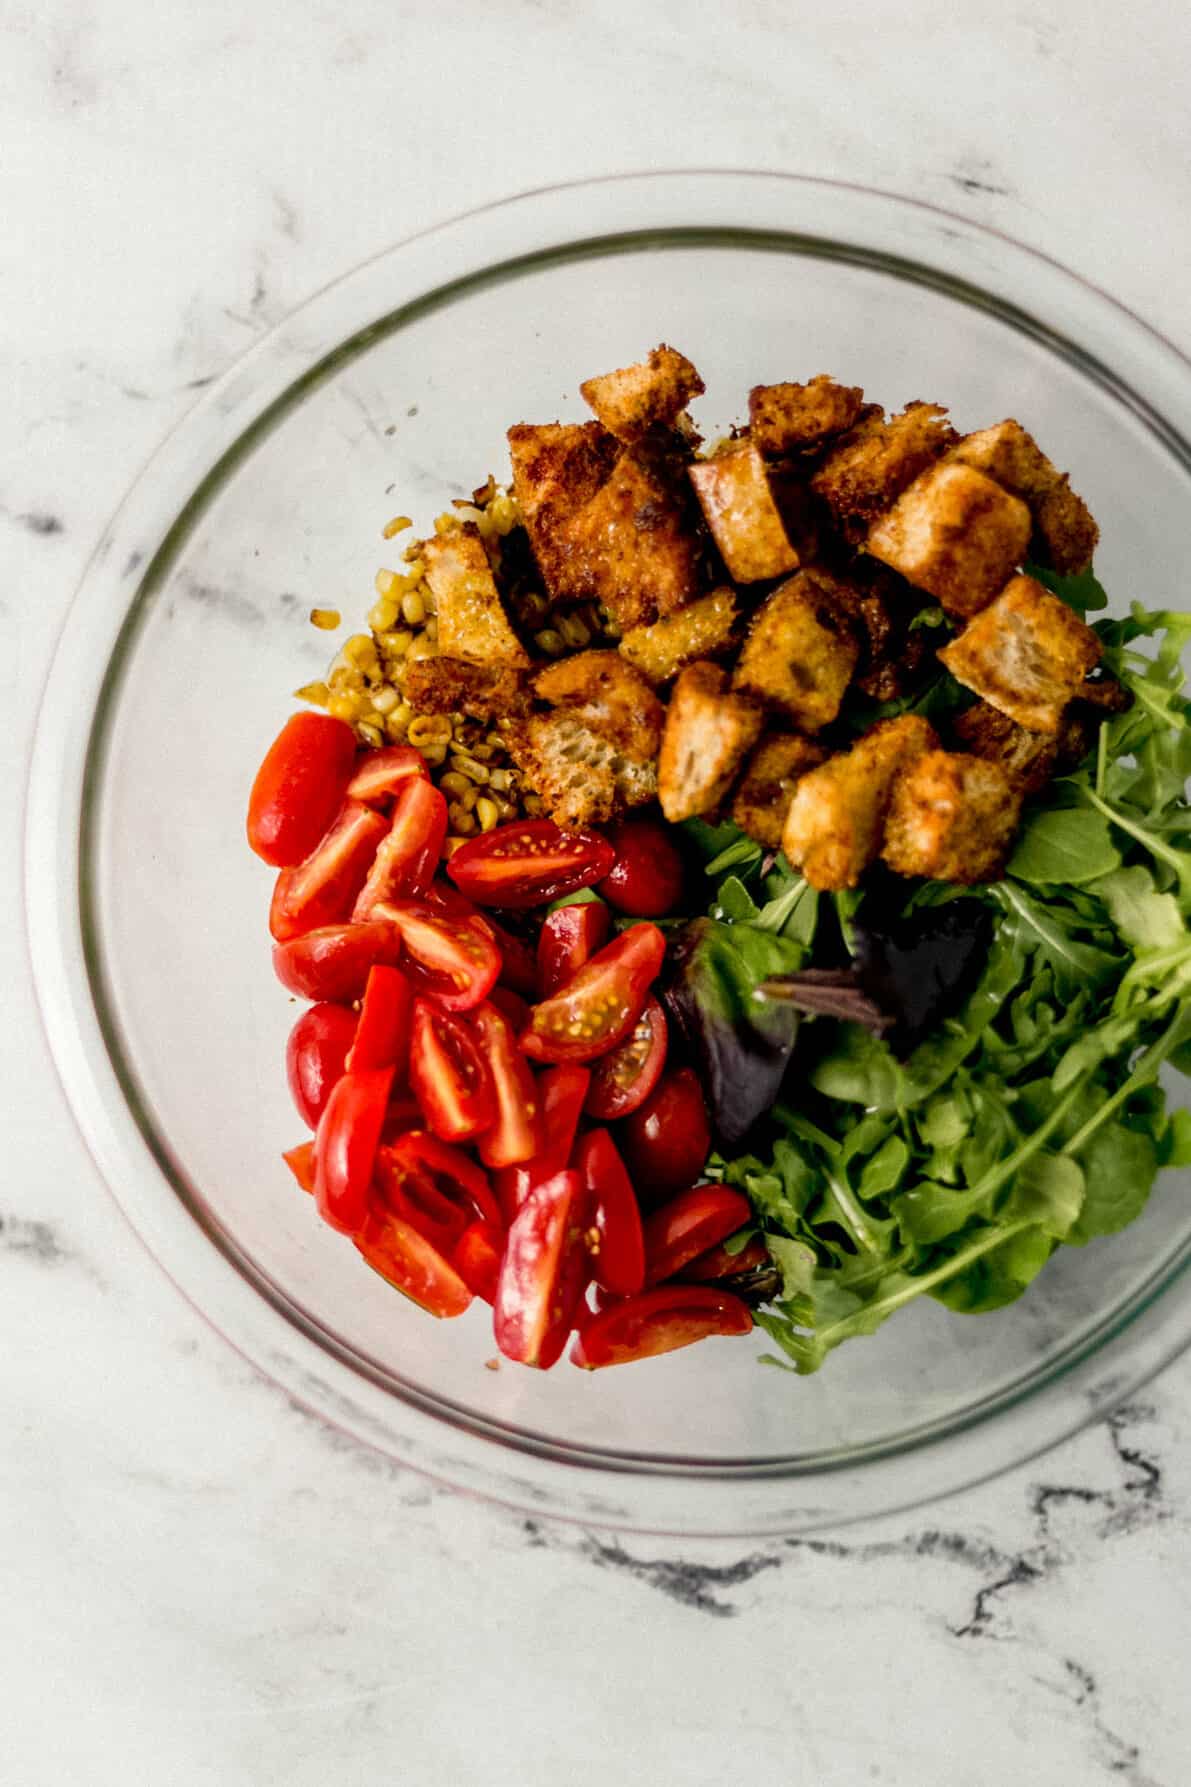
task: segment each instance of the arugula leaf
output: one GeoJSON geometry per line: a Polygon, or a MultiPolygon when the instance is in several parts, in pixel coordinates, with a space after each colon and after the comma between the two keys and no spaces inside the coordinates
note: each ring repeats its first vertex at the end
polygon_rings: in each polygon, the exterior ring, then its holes
{"type": "Polygon", "coordinates": [[[1063,575],[1033,564],[1027,564],[1025,572],[1082,615],[1104,609],[1108,604],[1108,597],[1102,586],[1090,570],[1076,575],[1063,575]]]}
{"type": "Polygon", "coordinates": [[[1119,869],[1122,859],[1113,842],[1107,820],[1101,815],[1083,808],[1040,808],[1028,813],[1006,873],[1027,883],[1081,885],[1119,869]]]}
{"type": "Polygon", "coordinates": [[[1080,1153],[1086,1190],[1081,1212],[1064,1239],[1079,1246],[1094,1238],[1119,1232],[1139,1215],[1146,1204],[1158,1170],[1158,1152],[1151,1137],[1116,1121],[1102,1128],[1080,1153]]]}

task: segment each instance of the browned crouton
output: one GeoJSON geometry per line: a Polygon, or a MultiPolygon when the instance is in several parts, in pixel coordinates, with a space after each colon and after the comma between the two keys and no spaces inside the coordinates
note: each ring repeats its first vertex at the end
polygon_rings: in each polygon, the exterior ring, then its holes
{"type": "Polygon", "coordinates": [[[711,458],[689,466],[689,475],[708,525],[730,576],[741,584],[777,577],[798,567],[807,545],[806,519],[790,505],[784,514],[765,463],[757,447],[746,438],[730,443],[711,458]]]}
{"type": "Polygon", "coordinates": [[[1031,523],[1027,506],[986,476],[964,465],[946,462],[922,473],[867,535],[866,551],[890,566],[917,587],[927,590],[950,612],[967,616],[986,606],[1027,554],[1031,523]]]}
{"type": "Polygon", "coordinates": [[[715,810],[727,792],[742,761],[757,740],[762,724],[762,709],[750,700],[727,691],[727,673],[718,666],[707,662],[691,665],[679,675],[667,711],[658,772],[659,800],[665,817],[673,823],[715,810]]]}
{"type": "Polygon", "coordinates": [[[874,520],[897,499],[903,490],[956,440],[955,431],[945,419],[947,410],[935,404],[916,402],[894,417],[882,419],[879,412],[862,416],[852,430],[831,447],[811,478],[811,488],[826,504],[849,539],[859,543],[874,520]]]}
{"type": "Polygon", "coordinates": [[[824,373],[804,384],[788,383],[754,387],[749,393],[750,438],[765,457],[778,457],[817,446],[852,427],[860,412],[864,392],[859,388],[842,386],[824,373]]]}
{"type": "Polygon", "coordinates": [[[617,643],[620,654],[655,686],[668,681],[687,665],[702,659],[715,657],[732,643],[738,614],[736,592],[726,585],[648,626],[632,628],[617,643]]]}
{"type": "Polygon", "coordinates": [[[432,715],[458,713],[486,722],[501,716],[526,711],[530,702],[525,674],[505,665],[483,666],[455,657],[435,656],[406,661],[402,677],[402,693],[411,707],[418,712],[432,715]]]}
{"type": "Polygon", "coordinates": [[[580,386],[580,393],[606,429],[622,441],[633,443],[654,432],[671,428],[688,403],[706,389],[694,365],[678,351],[664,344],[650,351],[646,361],[585,381],[580,386]]]}
{"type": "Polygon", "coordinates": [[[933,750],[919,756],[895,776],[882,847],[883,860],[897,873],[965,884],[983,883],[999,878],[1018,825],[1023,791],[1000,765],[977,756],[933,750]]]}
{"type": "Polygon", "coordinates": [[[576,712],[559,708],[551,712],[505,723],[504,732],[510,755],[521,772],[527,788],[539,795],[549,815],[562,827],[606,824],[628,808],[644,805],[656,798],[658,785],[656,757],[644,760],[621,751],[616,741],[591,728],[576,712]]]}
{"type": "Polygon", "coordinates": [[[538,523],[574,514],[593,498],[607,481],[620,450],[617,442],[596,422],[581,424],[514,425],[507,432],[513,476],[513,491],[536,552],[538,523]]]}
{"type": "Polygon", "coordinates": [[[947,457],[984,473],[1028,504],[1035,525],[1030,556],[1064,574],[1076,574],[1090,567],[1099,535],[1098,527],[1086,505],[1022,425],[1012,418],[963,438],[947,457]]]}
{"type": "Polygon", "coordinates": [[[732,821],[750,837],[768,849],[775,850],[780,847],[784,823],[795,786],[800,778],[825,760],[827,753],[819,744],[795,734],[766,737],[755,749],[734,797],[731,813],[732,821]]]}
{"type": "Polygon", "coordinates": [[[614,743],[626,756],[648,761],[658,757],[666,711],[645,678],[613,650],[589,650],[562,659],[539,672],[533,682],[538,699],[569,710],[574,718],[614,743]]]}
{"type": "Polygon", "coordinates": [[[831,580],[836,601],[852,622],[861,649],[853,679],[854,687],[874,701],[883,702],[903,695],[915,686],[933,655],[930,642],[933,628],[915,623],[924,606],[922,594],[876,560],[862,556],[849,566],[846,576],[831,580]]]}
{"type": "Polygon", "coordinates": [[[937,655],[958,680],[1015,721],[1033,731],[1053,734],[1058,731],[1066,705],[1077,693],[1085,676],[1099,660],[1101,648],[1097,635],[1069,607],[1028,576],[1016,576],[984,611],[972,618],[959,637],[937,655]]]}
{"type": "Polygon", "coordinates": [[[481,537],[475,525],[468,524],[428,538],[422,546],[428,584],[435,599],[440,652],[488,666],[528,667],[529,657],[506,616],[481,537]]]}
{"type": "Polygon", "coordinates": [[[1029,731],[981,699],[954,718],[950,730],[967,752],[986,761],[997,763],[1024,793],[1035,793],[1046,785],[1056,772],[1059,755],[1059,742],[1057,736],[1029,731]]]}
{"type": "Polygon", "coordinates": [[[733,684],[739,691],[783,713],[798,729],[812,734],[836,718],[860,650],[848,618],[838,602],[831,579],[817,572],[800,572],[773,592],[756,614],[738,661],[733,684]]]}
{"type": "Polygon", "coordinates": [[[898,771],[925,752],[936,749],[939,742],[930,724],[919,716],[907,715],[875,725],[849,751],[833,757],[797,780],[783,830],[782,849],[793,867],[800,868],[810,884],[824,891],[854,887],[879,852],[893,783],[898,771]]]}

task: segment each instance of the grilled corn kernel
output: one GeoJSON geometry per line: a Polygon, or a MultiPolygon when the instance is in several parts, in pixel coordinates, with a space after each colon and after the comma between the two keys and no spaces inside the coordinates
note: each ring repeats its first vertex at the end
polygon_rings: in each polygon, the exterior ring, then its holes
{"type": "Polygon", "coordinates": [[[391,519],[382,530],[383,536],[386,540],[392,538],[397,534],[413,525],[411,518],[404,516],[398,516],[391,519]]]}
{"type": "Polygon", "coordinates": [[[375,574],[374,585],[378,597],[383,599],[397,594],[401,580],[396,572],[386,568],[379,568],[375,574]]]}
{"type": "Polygon", "coordinates": [[[436,740],[417,747],[429,767],[439,767],[445,759],[447,750],[447,742],[442,740],[436,740]]]}
{"type": "Polygon", "coordinates": [[[304,685],[295,691],[295,698],[322,707],[326,706],[329,695],[329,691],[326,682],[319,680],[304,685]]]}
{"type": "Polygon", "coordinates": [[[448,717],[439,715],[433,716],[419,715],[410,723],[410,742],[421,749],[422,744],[442,743],[445,748],[451,738],[451,723],[448,717]]]}
{"type": "Polygon", "coordinates": [[[485,832],[491,831],[497,824],[500,818],[500,812],[496,803],[490,799],[485,797],[477,800],[475,808],[475,816],[479,822],[481,830],[485,832]]]}
{"type": "Polygon", "coordinates": [[[383,744],[385,735],[381,725],[370,719],[363,719],[358,722],[357,731],[362,740],[371,747],[378,748],[383,744]]]}
{"type": "Polygon", "coordinates": [[[559,655],[564,649],[564,642],[562,636],[556,629],[548,628],[538,632],[535,636],[535,642],[543,653],[551,657],[559,655]]]}
{"type": "Polygon", "coordinates": [[[360,700],[358,696],[344,693],[332,695],[327,703],[327,710],[331,717],[352,723],[360,712],[360,700]]]}
{"type": "Polygon", "coordinates": [[[474,836],[479,829],[476,817],[471,812],[460,812],[454,823],[454,834],[464,837],[474,836]]]}
{"type": "Polygon", "coordinates": [[[366,671],[378,664],[378,655],[374,641],[369,634],[360,633],[349,638],[343,649],[345,658],[350,665],[362,671],[366,671]]]}
{"type": "Polygon", "coordinates": [[[574,649],[581,649],[589,643],[591,636],[590,630],[581,617],[576,614],[568,614],[560,618],[558,629],[566,645],[574,649]]]}
{"type": "Polygon", "coordinates": [[[401,598],[401,614],[406,624],[411,627],[420,625],[426,620],[426,606],[422,595],[416,591],[409,591],[401,598]]]}
{"type": "Polygon", "coordinates": [[[393,628],[400,612],[400,604],[398,599],[391,594],[379,599],[368,611],[368,624],[375,634],[384,634],[393,628]]]}
{"type": "Polygon", "coordinates": [[[442,775],[439,780],[439,786],[444,793],[451,796],[459,797],[471,786],[466,777],[457,771],[453,770],[442,775]]]}
{"type": "Polygon", "coordinates": [[[403,703],[389,713],[386,718],[385,727],[386,734],[391,743],[400,743],[405,741],[409,720],[409,712],[407,704],[403,703]]]}
{"type": "Polygon", "coordinates": [[[523,802],[526,814],[531,817],[541,815],[544,807],[540,797],[532,793],[526,793],[523,802]]]}
{"type": "Polygon", "coordinates": [[[372,696],[372,703],[376,712],[383,716],[390,714],[397,706],[399,702],[398,691],[389,685],[377,689],[372,696]]]}
{"type": "Polygon", "coordinates": [[[309,617],[311,624],[322,630],[335,630],[341,623],[340,610],[327,608],[312,608],[309,617]]]}
{"type": "Polygon", "coordinates": [[[378,636],[377,643],[384,656],[391,659],[399,659],[405,656],[413,641],[413,636],[407,629],[386,630],[378,636]]]}
{"type": "Polygon", "coordinates": [[[443,535],[455,531],[460,525],[455,515],[451,512],[445,512],[435,518],[434,527],[436,535],[443,535]]]}
{"type": "Polygon", "coordinates": [[[364,678],[362,672],[347,665],[341,664],[331,671],[329,678],[330,688],[333,694],[356,693],[362,692],[364,687],[364,678]]]}
{"type": "Polygon", "coordinates": [[[451,767],[473,783],[486,784],[490,773],[486,765],[477,761],[472,757],[457,753],[451,756],[451,767]]]}
{"type": "Polygon", "coordinates": [[[409,658],[415,661],[438,655],[435,639],[428,637],[424,632],[413,639],[407,654],[409,658]]]}
{"type": "Polygon", "coordinates": [[[489,778],[489,785],[493,792],[504,794],[509,791],[512,785],[511,773],[506,769],[501,768],[492,771],[489,778]]]}

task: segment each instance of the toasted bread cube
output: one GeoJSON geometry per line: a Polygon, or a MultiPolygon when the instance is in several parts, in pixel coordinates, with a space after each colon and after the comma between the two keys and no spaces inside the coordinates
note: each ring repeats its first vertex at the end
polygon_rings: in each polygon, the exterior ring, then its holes
{"type": "Polygon", "coordinates": [[[901,769],[894,780],[882,847],[883,860],[897,873],[971,885],[999,878],[1019,823],[1023,791],[999,764],[971,755],[932,750],[901,769]]]}
{"type": "Polygon", "coordinates": [[[852,430],[831,447],[811,479],[811,489],[824,501],[849,539],[861,541],[872,522],[897,499],[905,488],[956,440],[955,431],[946,420],[946,409],[932,403],[914,402],[899,414],[883,420],[878,412],[861,416],[852,430]]]}
{"type": "Polygon", "coordinates": [[[759,737],[763,716],[759,705],[727,690],[727,673],[719,666],[704,662],[687,667],[679,676],[668,707],[659,763],[659,800],[665,817],[672,822],[714,811],[728,791],[740,765],[759,737]]]}
{"type": "Polygon", "coordinates": [[[817,572],[800,572],[773,592],[755,615],[737,664],[733,685],[738,691],[777,710],[804,733],[814,733],[836,718],[860,651],[854,631],[834,592],[832,580],[817,572]]]}
{"type": "Polygon", "coordinates": [[[509,752],[529,789],[539,795],[549,815],[562,827],[605,824],[629,808],[647,804],[657,797],[658,771],[656,757],[645,760],[622,752],[615,740],[592,729],[575,711],[561,709],[506,723],[504,730],[509,752]]]}
{"type": "Polygon", "coordinates": [[[924,471],[868,534],[865,550],[935,597],[949,612],[966,616],[976,613],[990,601],[1026,555],[1031,531],[1030,514],[1023,503],[989,478],[967,466],[947,462],[924,471]]]}
{"type": "Polygon", "coordinates": [[[578,720],[614,743],[623,754],[643,761],[656,759],[660,747],[666,711],[645,678],[613,650],[589,650],[562,659],[539,672],[533,682],[538,699],[566,709],[578,720]]]}
{"type": "Polygon", "coordinates": [[[801,777],[796,784],[782,833],[782,848],[791,865],[800,869],[812,886],[825,891],[854,887],[879,852],[895,776],[918,756],[939,746],[933,728],[920,716],[907,715],[875,725],[846,753],[840,753],[801,777]]]}
{"type": "Polygon", "coordinates": [[[924,608],[922,594],[878,561],[862,555],[849,567],[846,578],[837,577],[832,580],[839,604],[851,620],[861,649],[853,681],[856,688],[876,702],[888,701],[907,693],[916,683],[928,661],[933,659],[931,627],[913,624],[924,608]]]}
{"type": "Polygon", "coordinates": [[[653,433],[671,428],[688,403],[706,389],[692,361],[663,343],[649,353],[646,361],[582,382],[579,391],[604,428],[623,442],[634,443],[653,433]]]}
{"type": "Polygon", "coordinates": [[[439,649],[443,654],[490,666],[528,667],[530,659],[507,618],[479,531],[472,523],[426,539],[422,548],[428,582],[436,604],[439,649]]]}
{"type": "Polygon", "coordinates": [[[507,431],[515,497],[536,551],[535,525],[540,519],[575,513],[594,497],[608,479],[620,450],[617,442],[596,422],[580,424],[516,424],[507,431]]]}
{"type": "Polygon", "coordinates": [[[845,387],[823,373],[805,384],[785,383],[754,387],[749,393],[750,438],[764,456],[773,458],[821,445],[826,440],[851,428],[860,414],[864,392],[858,387],[845,387]]]}
{"type": "Polygon", "coordinates": [[[738,616],[736,592],[726,585],[648,626],[632,628],[617,642],[621,655],[653,685],[658,686],[673,678],[685,667],[702,659],[715,657],[732,643],[738,616]]]}
{"type": "Polygon", "coordinates": [[[519,670],[503,665],[484,666],[459,658],[439,655],[431,657],[407,660],[402,675],[402,694],[414,711],[431,715],[460,713],[484,722],[527,710],[529,703],[527,676],[519,670]]]}
{"type": "Polygon", "coordinates": [[[1082,499],[1071,489],[1067,474],[1061,474],[1027,431],[1011,417],[994,426],[965,436],[949,454],[948,459],[975,468],[1027,503],[1035,524],[1030,556],[1067,576],[1089,569],[1099,535],[1097,524],[1082,499]]]}
{"type": "Polygon", "coordinates": [[[757,447],[747,439],[733,442],[710,458],[689,467],[689,475],[706,520],[730,576],[740,584],[776,578],[798,567],[801,562],[799,543],[790,536],[790,514],[783,515],[765,463],[757,447]]]}
{"type": "Polygon", "coordinates": [[[1059,756],[1059,745],[1057,736],[1029,731],[983,700],[956,716],[951,725],[951,731],[967,753],[999,765],[1012,782],[1026,793],[1034,793],[1046,786],[1056,772],[1059,756]]]}
{"type": "Polygon", "coordinates": [[[1102,649],[1097,635],[1064,603],[1028,576],[1016,576],[987,608],[970,620],[961,635],[937,654],[955,678],[1003,713],[1031,731],[1050,734],[1058,733],[1067,703],[1078,693],[1084,678],[1098,661],[1102,649]]]}
{"type": "Polygon", "coordinates": [[[780,848],[783,828],[795,786],[801,777],[825,761],[827,753],[819,744],[795,734],[766,737],[754,750],[734,797],[731,813],[732,821],[747,835],[768,849],[780,848]]]}

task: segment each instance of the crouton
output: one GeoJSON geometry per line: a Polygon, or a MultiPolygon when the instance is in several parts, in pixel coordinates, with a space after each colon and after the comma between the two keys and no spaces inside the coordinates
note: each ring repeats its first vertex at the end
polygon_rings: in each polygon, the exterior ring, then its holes
{"type": "Polygon", "coordinates": [[[731,577],[740,584],[778,577],[800,566],[804,553],[813,549],[807,505],[781,500],[791,494],[784,485],[780,493],[771,482],[770,473],[757,447],[747,438],[731,442],[712,457],[688,467],[688,473],[709,528],[731,577]]]}
{"type": "Polygon", "coordinates": [[[430,715],[460,713],[484,722],[529,709],[529,698],[526,675],[508,666],[485,666],[445,655],[406,660],[402,676],[402,693],[409,705],[418,712],[430,715]]]}
{"type": "Polygon", "coordinates": [[[998,879],[1017,829],[1024,792],[1000,765],[977,756],[933,750],[921,755],[895,775],[882,846],[883,861],[897,873],[971,885],[998,879]]]}
{"type": "Polygon", "coordinates": [[[1033,517],[1034,531],[1030,549],[1031,557],[1067,576],[1089,569],[1100,532],[1087,506],[1071,488],[1067,474],[1061,474],[1021,424],[1011,418],[991,427],[965,436],[948,455],[948,459],[979,470],[1026,503],[1033,517]]]}
{"type": "Polygon", "coordinates": [[[568,710],[574,718],[612,742],[624,755],[644,761],[658,757],[666,711],[643,676],[613,650],[589,650],[562,659],[539,672],[533,682],[538,699],[568,710]]]}
{"type": "Polygon", "coordinates": [[[768,736],[754,750],[733,800],[731,815],[733,822],[747,835],[771,851],[780,848],[783,828],[795,786],[802,776],[826,760],[827,753],[819,744],[796,734],[768,736]]]}
{"type": "Polygon", "coordinates": [[[854,887],[880,850],[893,783],[898,772],[917,757],[939,746],[933,728],[920,716],[906,715],[874,725],[847,753],[838,754],[797,780],[782,833],[782,848],[791,865],[800,869],[810,884],[824,891],[854,887]]]}
{"type": "Polygon", "coordinates": [[[932,656],[930,628],[913,624],[924,607],[922,594],[876,560],[860,557],[849,568],[846,576],[833,578],[834,598],[851,620],[860,650],[853,681],[855,688],[875,702],[896,699],[914,687],[932,656]]]}
{"type": "Polygon", "coordinates": [[[580,386],[580,393],[605,429],[622,441],[633,444],[651,433],[670,429],[691,400],[704,392],[705,386],[692,362],[664,343],[650,352],[646,361],[585,381],[580,386]]]}
{"type": "Polygon", "coordinates": [[[924,471],[869,533],[865,545],[868,552],[935,597],[947,611],[964,616],[975,614],[991,600],[1026,555],[1032,526],[1027,506],[985,475],[963,465],[947,462],[924,471]]]}
{"type": "Polygon", "coordinates": [[[831,437],[852,428],[864,402],[861,388],[843,386],[824,373],[804,384],[788,383],[754,387],[749,394],[750,438],[764,456],[773,458],[819,446],[831,437]]]}
{"type": "Polygon", "coordinates": [[[848,539],[859,544],[873,521],[897,499],[905,488],[958,438],[946,419],[946,409],[932,403],[914,402],[899,414],[883,420],[879,411],[861,415],[852,430],[832,445],[812,476],[811,489],[823,500],[848,539]]]}
{"type": "Polygon", "coordinates": [[[489,666],[527,667],[530,659],[507,618],[478,528],[469,524],[428,538],[422,545],[427,581],[434,597],[438,624],[438,646],[443,654],[489,666]]]}
{"type": "Polygon", "coordinates": [[[617,643],[620,654],[654,686],[663,684],[688,665],[702,659],[715,657],[733,643],[738,613],[736,592],[726,585],[648,626],[632,628],[617,643]]]}
{"type": "Polygon", "coordinates": [[[1059,742],[1057,736],[1028,731],[982,699],[952,720],[951,732],[969,754],[999,765],[1013,783],[1025,793],[1036,793],[1046,786],[1056,772],[1059,756],[1059,742]]]}
{"type": "Polygon", "coordinates": [[[858,659],[859,644],[834,592],[833,580],[818,572],[800,572],[772,593],[755,616],[737,664],[733,685],[738,691],[781,712],[794,726],[806,733],[814,733],[835,719],[858,659]]]}
{"type": "Polygon", "coordinates": [[[1051,734],[1058,732],[1065,707],[1078,692],[1085,676],[1099,660],[1101,648],[1097,635],[1069,607],[1028,576],[1016,576],[986,609],[969,621],[963,632],[937,655],[955,678],[1003,713],[1032,731],[1051,734]]]}
{"type": "Polygon", "coordinates": [[[704,661],[685,668],[679,676],[668,707],[658,769],[659,800],[665,817],[672,822],[714,811],[727,792],[738,769],[759,736],[763,715],[759,705],[727,690],[727,673],[718,666],[704,661]]]}
{"type": "Polygon", "coordinates": [[[607,824],[626,809],[647,804],[656,798],[658,786],[656,757],[645,760],[624,753],[614,740],[592,729],[574,711],[561,709],[506,722],[503,729],[510,756],[522,775],[527,788],[539,795],[548,814],[562,827],[607,824]]]}

